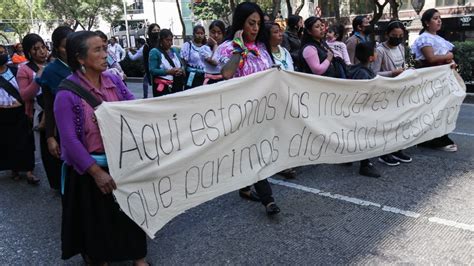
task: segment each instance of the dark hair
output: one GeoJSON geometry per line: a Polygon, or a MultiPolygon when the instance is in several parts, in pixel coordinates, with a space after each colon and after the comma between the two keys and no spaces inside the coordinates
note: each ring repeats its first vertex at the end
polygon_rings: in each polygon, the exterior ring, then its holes
{"type": "MultiPolygon", "coordinates": [[[[196,34],[198,30],[202,30],[204,33],[205,35],[205,31],[206,32],[204,27],[201,25],[197,25],[193,27],[193,38],[194,40],[194,35],[196,34]]],[[[207,43],[205,36],[204,38],[201,42],[202,45],[203,43],[203,45],[207,43]]]]}
{"type": "Polygon", "coordinates": [[[275,62],[274,59],[273,55],[271,51],[270,38],[271,40],[271,30],[273,26],[276,26],[280,28],[280,25],[278,23],[272,22],[268,22],[264,24],[264,27],[265,33],[268,37],[268,51],[273,63],[275,62]]]}
{"type": "Polygon", "coordinates": [[[355,34],[355,33],[359,31],[357,27],[363,25],[363,20],[368,17],[364,16],[360,16],[362,15],[355,17],[352,22],[352,31],[351,36],[355,34]]]}
{"type": "Polygon", "coordinates": [[[136,42],[139,44],[143,45],[147,42],[142,38],[138,38],[136,42]]]}
{"type": "Polygon", "coordinates": [[[20,43],[16,43],[13,47],[14,52],[17,52],[18,46],[22,44],[20,43]]]}
{"type": "Polygon", "coordinates": [[[320,21],[322,22],[323,21],[322,18],[314,16],[311,16],[304,21],[304,31],[301,43],[301,47],[302,47],[309,43],[314,43],[315,41],[311,35],[310,34],[311,29],[316,22],[320,21]]]}
{"type": "Polygon", "coordinates": [[[103,32],[99,30],[96,30],[95,33],[105,42],[107,42],[108,38],[106,34],[103,32]]]}
{"type": "Polygon", "coordinates": [[[153,23],[149,25],[147,31],[147,36],[150,37],[152,32],[153,28],[157,27],[160,28],[160,32],[161,31],[161,27],[157,24],[155,23],[153,23]]]}
{"type": "Polygon", "coordinates": [[[161,41],[171,36],[172,37],[174,36],[172,32],[170,31],[172,30],[166,29],[161,29],[159,36],[160,43],[159,43],[158,47],[161,47],[161,41]]]}
{"type": "Polygon", "coordinates": [[[79,63],[78,58],[86,58],[88,49],[87,42],[90,38],[97,37],[102,37],[98,33],[90,31],[81,31],[79,32],[75,32],[71,34],[67,37],[66,45],[67,57],[68,64],[73,71],[79,70],[81,68],[81,64],[79,63]]]}
{"type": "Polygon", "coordinates": [[[52,39],[52,54],[54,57],[58,57],[59,55],[58,51],[57,50],[61,44],[61,41],[65,39],[70,34],[73,32],[75,32],[68,26],[59,26],[53,31],[51,39],[52,39]]]}
{"type": "Polygon", "coordinates": [[[301,16],[297,15],[290,15],[288,18],[288,26],[287,26],[289,30],[297,30],[297,27],[299,22],[302,18],[301,16]]]}
{"type": "Polygon", "coordinates": [[[212,22],[209,27],[209,32],[212,28],[217,27],[220,29],[224,36],[225,36],[226,29],[225,26],[224,22],[220,20],[216,20],[212,21],[212,22]]]}
{"type": "Polygon", "coordinates": [[[406,31],[405,27],[401,21],[397,20],[391,20],[388,24],[385,30],[385,33],[388,34],[393,30],[396,29],[401,29],[405,32],[406,31]]]}
{"type": "Polygon", "coordinates": [[[375,49],[374,43],[372,42],[362,42],[358,44],[357,45],[355,51],[355,56],[360,62],[364,64],[368,63],[369,59],[369,57],[374,55],[375,49]]]}
{"type": "Polygon", "coordinates": [[[422,21],[423,28],[420,32],[420,34],[421,34],[426,31],[427,28],[430,21],[433,17],[436,14],[434,13],[439,13],[439,11],[437,9],[433,8],[426,10],[423,14],[421,18],[421,23],[422,21]]]}
{"type": "Polygon", "coordinates": [[[337,36],[336,41],[342,41],[342,39],[344,35],[345,28],[344,25],[340,24],[334,24],[329,27],[328,32],[334,32],[337,36]]]}
{"type": "Polygon", "coordinates": [[[226,40],[233,40],[235,33],[239,30],[243,30],[244,25],[247,18],[252,14],[256,12],[260,15],[260,20],[259,31],[256,40],[260,42],[266,43],[266,37],[263,29],[264,25],[263,11],[261,9],[257,4],[250,2],[243,2],[238,4],[234,11],[233,15],[232,24],[228,32],[226,40]]]}
{"type": "Polygon", "coordinates": [[[29,60],[31,60],[30,50],[39,42],[41,42],[44,46],[45,44],[45,43],[43,39],[37,34],[33,33],[30,33],[25,36],[22,41],[23,50],[26,58],[29,60]]]}

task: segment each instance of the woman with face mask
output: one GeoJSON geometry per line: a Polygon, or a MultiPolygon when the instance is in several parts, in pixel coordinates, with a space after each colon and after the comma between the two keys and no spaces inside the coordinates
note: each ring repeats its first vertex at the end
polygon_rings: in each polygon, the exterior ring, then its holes
{"type": "MultiPolygon", "coordinates": [[[[402,73],[406,67],[405,56],[405,48],[404,44],[405,28],[401,22],[397,20],[394,20],[389,22],[385,31],[385,35],[387,39],[385,42],[379,44],[376,49],[377,56],[375,60],[371,65],[371,68],[375,74],[387,77],[395,77],[402,73]]],[[[378,161],[389,166],[397,166],[401,163],[410,163],[413,159],[401,151],[396,152],[379,157],[378,161]]]]}
{"type": "Polygon", "coordinates": [[[201,52],[207,42],[205,36],[205,28],[200,25],[196,25],[193,29],[193,40],[188,42],[184,43],[180,53],[181,57],[185,63],[186,67],[186,75],[187,79],[186,81],[185,88],[188,89],[196,87],[202,85],[204,81],[204,70],[205,66],[204,62],[201,58],[201,52]]]}
{"type": "Polygon", "coordinates": [[[303,29],[303,17],[296,15],[292,15],[288,17],[288,24],[287,29],[283,36],[283,38],[281,46],[289,51],[293,60],[295,66],[299,66],[299,50],[301,46],[301,40],[303,29]]]}
{"type": "Polygon", "coordinates": [[[12,172],[11,178],[14,180],[20,180],[20,171],[26,171],[28,179],[32,179],[35,160],[34,151],[34,139],[25,110],[24,102],[20,96],[18,83],[16,78],[17,68],[12,66],[8,66],[8,54],[6,48],[0,44],[0,151],[0,171],[11,170],[12,172]]]}
{"type": "Polygon", "coordinates": [[[157,48],[159,44],[159,37],[160,31],[161,29],[159,25],[155,23],[149,25],[147,32],[148,38],[146,41],[145,45],[143,47],[143,60],[145,72],[145,74],[143,82],[143,98],[148,98],[148,86],[152,84],[149,71],[149,54],[152,48],[157,48]]]}
{"type": "Polygon", "coordinates": [[[351,37],[346,40],[347,49],[349,54],[350,60],[352,64],[358,64],[359,62],[355,56],[355,51],[357,44],[362,43],[369,41],[369,36],[372,32],[372,27],[369,22],[368,18],[365,16],[356,16],[352,22],[352,26],[353,30],[351,37]]]}

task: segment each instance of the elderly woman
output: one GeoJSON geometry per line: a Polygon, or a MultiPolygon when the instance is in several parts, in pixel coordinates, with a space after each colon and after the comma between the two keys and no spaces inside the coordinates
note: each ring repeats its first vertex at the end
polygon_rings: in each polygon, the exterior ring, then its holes
{"type": "MultiPolygon", "coordinates": [[[[111,193],[116,187],[115,182],[108,172],[104,148],[99,129],[94,113],[94,109],[79,96],[66,88],[60,88],[56,96],[54,107],[54,112],[61,142],[61,155],[68,167],[64,185],[64,190],[62,220],[62,259],[68,259],[77,254],[81,253],[86,263],[95,264],[104,264],[110,261],[133,260],[135,265],[147,265],[145,258],[147,250],[145,233],[128,217],[120,210],[111,193]]],[[[97,33],[88,31],[81,31],[68,36],[66,46],[68,64],[73,72],[66,80],[74,83],[100,101],[115,101],[132,100],[133,96],[118,76],[105,72],[107,68],[107,47],[97,33]]]]}
{"type": "Polygon", "coordinates": [[[60,26],[54,30],[52,36],[53,50],[52,52],[55,59],[52,63],[45,67],[43,73],[39,79],[43,94],[45,119],[45,131],[40,132],[42,141],[40,142],[42,155],[45,165],[49,166],[45,168],[51,189],[60,190],[60,181],[62,161],[60,159],[60,152],[58,136],[56,128],[56,124],[54,119],[53,106],[58,87],[61,81],[71,74],[71,70],[67,64],[66,51],[66,37],[74,31],[71,28],[66,26],[60,26]]]}
{"type": "Polygon", "coordinates": [[[185,73],[181,61],[178,50],[172,47],[173,41],[173,33],[168,29],[164,29],[160,31],[159,43],[158,47],[151,49],[149,56],[149,71],[151,79],[153,83],[153,96],[156,97],[177,92],[183,90],[185,73]]]}
{"type": "MultiPolygon", "coordinates": [[[[265,33],[263,28],[264,22],[264,15],[261,9],[256,3],[244,2],[237,6],[234,12],[232,25],[228,36],[228,40],[221,45],[218,50],[218,56],[222,65],[221,73],[225,79],[230,79],[234,77],[240,77],[250,75],[250,74],[269,69],[273,64],[269,42],[265,37],[265,33]]],[[[239,191],[239,195],[244,198],[255,201],[260,201],[265,207],[268,215],[274,215],[281,211],[274,201],[271,186],[266,178],[254,184],[256,192],[251,191],[250,187],[243,188],[239,191]]]]}

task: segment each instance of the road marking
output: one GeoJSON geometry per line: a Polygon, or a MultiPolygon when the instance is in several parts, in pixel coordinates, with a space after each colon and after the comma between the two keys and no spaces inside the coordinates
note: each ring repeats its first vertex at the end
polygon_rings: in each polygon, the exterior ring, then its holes
{"type": "Polygon", "coordinates": [[[276,179],[268,178],[268,181],[273,184],[284,186],[290,188],[296,189],[314,194],[321,196],[343,201],[362,206],[370,206],[374,207],[379,208],[383,211],[397,214],[401,215],[415,219],[425,219],[429,222],[457,228],[469,231],[474,232],[474,225],[461,223],[436,217],[426,217],[419,213],[400,209],[395,207],[388,206],[361,199],[356,198],[322,191],[322,190],[301,185],[276,179]]]}
{"type": "Polygon", "coordinates": [[[470,133],[458,132],[452,132],[452,134],[465,136],[474,137],[474,134],[470,133]]]}

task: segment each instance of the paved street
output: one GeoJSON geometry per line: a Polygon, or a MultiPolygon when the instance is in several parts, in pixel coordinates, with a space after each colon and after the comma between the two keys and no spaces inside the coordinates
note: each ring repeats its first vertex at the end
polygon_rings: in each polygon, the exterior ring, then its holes
{"type": "MultiPolygon", "coordinates": [[[[154,240],[149,240],[148,260],[155,265],[222,264],[386,264],[390,263],[474,265],[474,104],[463,104],[455,132],[451,136],[460,148],[455,154],[419,148],[411,148],[406,151],[415,159],[412,163],[394,167],[390,167],[375,163],[384,176],[378,179],[358,176],[358,166],[326,165],[316,165],[297,168],[298,179],[286,180],[277,175],[272,177],[274,196],[282,211],[277,217],[267,218],[262,205],[241,199],[235,191],[194,208],[177,217],[158,232],[154,240]]],[[[24,178],[20,181],[14,181],[9,178],[9,172],[0,172],[0,265],[75,265],[83,263],[80,258],[76,257],[66,262],[60,260],[60,228],[61,206],[59,194],[50,190],[39,160],[35,172],[43,179],[39,187],[33,187],[27,184],[24,178]]],[[[141,82],[128,85],[137,96],[141,96],[141,82]]]]}

